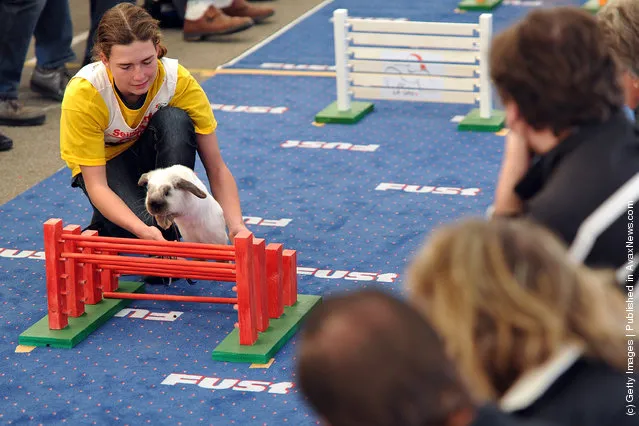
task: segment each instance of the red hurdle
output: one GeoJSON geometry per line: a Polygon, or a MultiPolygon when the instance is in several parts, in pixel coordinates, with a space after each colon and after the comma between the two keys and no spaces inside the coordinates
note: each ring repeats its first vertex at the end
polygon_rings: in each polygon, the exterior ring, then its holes
{"type": "Polygon", "coordinates": [[[284,313],[284,306],[292,306],[297,302],[296,251],[284,250],[281,244],[265,244],[265,240],[254,238],[252,232],[244,231],[236,236],[233,245],[218,245],[169,241],[153,241],[99,236],[95,231],[82,231],[78,225],[64,225],[61,219],[50,219],[44,223],[44,239],[46,263],[46,281],[48,300],[48,321],[50,330],[61,330],[68,326],[68,317],[79,317],[85,313],[85,305],[98,303],[104,299],[124,299],[233,304],[238,311],[239,343],[243,345],[252,345],[258,340],[258,333],[266,331],[269,326],[269,318],[278,318],[284,313]],[[237,298],[195,296],[182,296],[118,292],[119,277],[124,274],[156,276],[232,282],[236,283],[237,298]],[[174,259],[175,257],[197,259],[193,260],[174,259]],[[139,255],[153,255],[158,257],[139,257],[139,255]]]}

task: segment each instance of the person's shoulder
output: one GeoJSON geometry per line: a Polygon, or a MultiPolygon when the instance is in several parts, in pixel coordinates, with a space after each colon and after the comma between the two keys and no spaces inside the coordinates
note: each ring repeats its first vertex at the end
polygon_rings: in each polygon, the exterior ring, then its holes
{"type": "Polygon", "coordinates": [[[186,67],[179,63],[178,64],[177,66],[178,78],[185,79],[194,79],[194,78],[192,74],[186,67]]]}
{"type": "Polygon", "coordinates": [[[95,102],[96,96],[100,96],[99,92],[93,84],[88,80],[82,77],[75,75],[77,76],[72,77],[65,89],[65,92],[62,104],[62,108],[77,108],[77,105],[83,105],[95,102]]]}

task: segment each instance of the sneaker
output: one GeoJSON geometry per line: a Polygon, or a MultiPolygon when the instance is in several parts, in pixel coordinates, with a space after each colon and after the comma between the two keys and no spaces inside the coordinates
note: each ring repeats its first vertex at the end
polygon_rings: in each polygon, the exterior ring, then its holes
{"type": "Polygon", "coordinates": [[[1,133],[0,134],[0,151],[7,151],[13,148],[13,141],[7,136],[1,133]]]}
{"type": "Polygon", "coordinates": [[[253,26],[255,22],[249,17],[230,17],[213,6],[210,6],[202,17],[197,20],[184,20],[183,35],[185,41],[195,41],[203,39],[209,36],[230,34],[245,30],[253,26]]]}
{"type": "Polygon", "coordinates": [[[53,69],[44,69],[36,66],[31,77],[30,86],[33,91],[47,98],[61,102],[63,99],[65,89],[71,77],[71,75],[65,66],[53,69]]]}
{"type": "Polygon", "coordinates": [[[15,99],[0,99],[0,125],[15,126],[30,126],[41,125],[45,122],[46,116],[42,110],[31,107],[26,107],[22,105],[15,99]]]}

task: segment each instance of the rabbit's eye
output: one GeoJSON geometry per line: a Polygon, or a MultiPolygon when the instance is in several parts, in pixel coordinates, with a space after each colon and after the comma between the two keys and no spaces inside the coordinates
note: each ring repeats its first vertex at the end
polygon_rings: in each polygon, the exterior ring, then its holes
{"type": "Polygon", "coordinates": [[[170,193],[170,188],[165,188],[164,191],[164,195],[165,197],[169,195],[170,193]]]}

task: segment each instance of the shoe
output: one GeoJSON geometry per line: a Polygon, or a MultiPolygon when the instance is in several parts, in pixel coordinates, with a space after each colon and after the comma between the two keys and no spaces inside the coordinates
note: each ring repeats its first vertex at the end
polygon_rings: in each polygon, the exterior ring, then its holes
{"type": "Polygon", "coordinates": [[[275,13],[274,9],[267,7],[250,5],[246,0],[235,0],[231,6],[222,9],[223,12],[229,16],[234,17],[247,17],[252,19],[256,24],[274,15],[275,13]]]}
{"type": "Polygon", "coordinates": [[[0,134],[0,152],[3,151],[7,151],[13,148],[13,141],[7,136],[1,133],[0,134]]]}
{"type": "Polygon", "coordinates": [[[230,34],[245,30],[253,26],[255,22],[249,17],[230,17],[213,6],[210,6],[202,17],[197,20],[184,20],[183,35],[185,41],[195,41],[200,40],[209,36],[230,34]]]}
{"type": "Polygon", "coordinates": [[[65,66],[53,69],[44,69],[36,66],[31,77],[30,86],[33,91],[47,98],[61,102],[63,99],[65,89],[71,77],[70,73],[65,66]]]}
{"type": "Polygon", "coordinates": [[[0,125],[15,126],[30,126],[41,125],[45,122],[46,116],[42,110],[31,107],[24,107],[16,99],[0,99],[0,125]]]}

